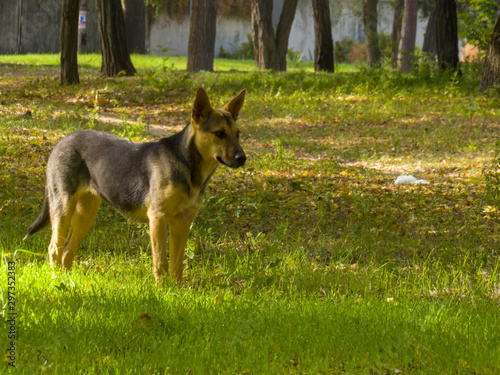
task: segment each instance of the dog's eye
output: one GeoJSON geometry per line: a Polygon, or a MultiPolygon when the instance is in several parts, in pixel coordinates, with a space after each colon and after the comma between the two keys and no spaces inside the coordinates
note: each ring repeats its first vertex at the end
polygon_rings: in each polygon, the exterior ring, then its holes
{"type": "Polygon", "coordinates": [[[224,131],[217,131],[212,134],[216,135],[219,139],[223,139],[226,138],[227,135],[226,134],[224,131]]]}

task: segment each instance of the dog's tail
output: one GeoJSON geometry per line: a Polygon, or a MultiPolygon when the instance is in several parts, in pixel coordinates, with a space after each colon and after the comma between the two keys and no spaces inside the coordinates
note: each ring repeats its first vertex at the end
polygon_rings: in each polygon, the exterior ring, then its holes
{"type": "Polygon", "coordinates": [[[31,225],[28,229],[26,236],[22,239],[24,240],[44,227],[48,225],[50,221],[49,204],[47,197],[48,196],[45,196],[43,201],[43,205],[41,213],[39,215],[31,225]]]}

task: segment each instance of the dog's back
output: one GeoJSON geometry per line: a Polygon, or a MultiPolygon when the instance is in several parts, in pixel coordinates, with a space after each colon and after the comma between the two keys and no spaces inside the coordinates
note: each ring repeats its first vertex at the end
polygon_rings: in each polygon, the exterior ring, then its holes
{"type": "Polygon", "coordinates": [[[50,157],[47,167],[47,183],[51,186],[59,185],[65,194],[72,195],[79,189],[88,188],[101,198],[107,201],[121,213],[125,213],[142,204],[147,193],[149,176],[148,160],[157,150],[159,146],[158,142],[142,143],[135,143],[113,135],[90,130],[83,130],[72,134],[59,142],[50,157]]]}

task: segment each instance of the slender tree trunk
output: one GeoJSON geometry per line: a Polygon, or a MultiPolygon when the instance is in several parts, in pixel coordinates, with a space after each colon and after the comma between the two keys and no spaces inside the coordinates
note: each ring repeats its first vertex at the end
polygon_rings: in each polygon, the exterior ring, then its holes
{"type": "Polygon", "coordinates": [[[252,11],[251,18],[254,49],[254,57],[256,65],[259,69],[265,69],[275,66],[276,54],[277,53],[273,27],[272,24],[272,1],[266,1],[252,0],[252,11]]]}
{"type": "Polygon", "coordinates": [[[79,0],[63,0],[61,31],[61,73],[60,75],[61,85],[69,85],[79,83],[79,79],[77,59],[78,39],[78,24],[79,4],[79,0]]]}
{"type": "Polygon", "coordinates": [[[330,10],[329,5],[329,0],[312,0],[315,36],[315,58],[314,63],[315,71],[321,71],[334,72],[334,52],[331,28],[330,10]]]}
{"type": "Polygon", "coordinates": [[[378,40],[377,25],[378,19],[378,15],[377,8],[378,0],[363,0],[363,21],[365,30],[365,34],[367,43],[367,66],[371,68],[378,64],[381,58],[381,53],[378,40]]]}
{"type": "Polygon", "coordinates": [[[192,13],[190,23],[190,30],[188,46],[187,70],[191,72],[196,72],[202,70],[209,71],[213,71],[214,55],[216,31],[217,0],[193,0],[192,13]]]}
{"type": "Polygon", "coordinates": [[[437,51],[436,40],[436,15],[434,10],[429,15],[428,21],[425,33],[424,38],[422,49],[423,52],[427,53],[427,54],[431,60],[435,60],[436,55],[437,51]]]}
{"type": "Polygon", "coordinates": [[[277,27],[276,32],[277,60],[278,65],[276,70],[286,71],[286,60],[288,48],[289,37],[293,21],[295,16],[298,0],[284,0],[283,8],[280,17],[277,27]]]}
{"type": "Polygon", "coordinates": [[[402,73],[409,73],[413,67],[412,61],[414,56],[415,43],[416,37],[417,11],[417,0],[404,0],[404,9],[402,27],[402,31],[398,55],[398,71],[402,73]]]}
{"type": "Polygon", "coordinates": [[[484,91],[496,84],[500,84],[500,15],[493,30],[493,32],[489,44],[488,51],[486,56],[482,79],[480,85],[480,91],[484,91]]]}
{"type": "Polygon", "coordinates": [[[131,61],[127,43],[125,22],[122,5],[120,0],[96,0],[96,6],[100,39],[100,45],[102,56],[101,72],[106,76],[111,77],[121,72],[125,72],[126,75],[132,75],[137,72],[131,61]]]}
{"type": "Polygon", "coordinates": [[[404,0],[396,0],[394,11],[394,15],[393,20],[391,36],[390,40],[391,42],[391,63],[393,68],[396,69],[397,67],[398,55],[399,49],[399,45],[401,37],[402,23],[404,7],[404,0]]]}
{"type": "Polygon", "coordinates": [[[453,71],[457,69],[459,60],[458,41],[457,14],[456,4],[455,0],[436,0],[436,38],[438,62],[440,69],[443,70],[449,69],[453,71]]]}
{"type": "Polygon", "coordinates": [[[281,13],[278,25],[275,34],[272,22],[272,14],[273,0],[252,0],[252,31],[254,46],[254,57],[256,65],[259,69],[272,69],[280,71],[286,71],[286,57],[288,46],[288,41],[291,28],[293,21],[298,0],[284,0],[283,9],[281,13]]]}

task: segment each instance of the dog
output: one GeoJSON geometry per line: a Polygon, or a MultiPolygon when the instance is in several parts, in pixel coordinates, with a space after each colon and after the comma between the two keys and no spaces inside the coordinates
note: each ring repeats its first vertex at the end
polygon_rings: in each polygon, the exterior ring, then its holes
{"type": "Polygon", "coordinates": [[[52,268],[61,267],[67,270],[71,268],[79,244],[90,229],[102,200],[106,201],[128,220],[149,223],[154,277],[158,283],[163,283],[166,275],[180,282],[182,278],[184,251],[191,226],[202,205],[204,191],[211,177],[219,164],[234,168],[242,167],[247,159],[239,141],[240,132],[235,124],[245,99],[245,89],[220,109],[213,109],[206,92],[200,87],[196,93],[190,122],[178,133],[155,142],[135,143],[113,135],[91,130],[78,131],[62,139],[57,143],[49,157],[46,170],[46,185],[42,211],[27,230],[26,238],[51,223],[52,233],[48,252],[52,268]],[[167,243],[167,227],[169,231],[169,262],[166,251],[167,243]]]}

